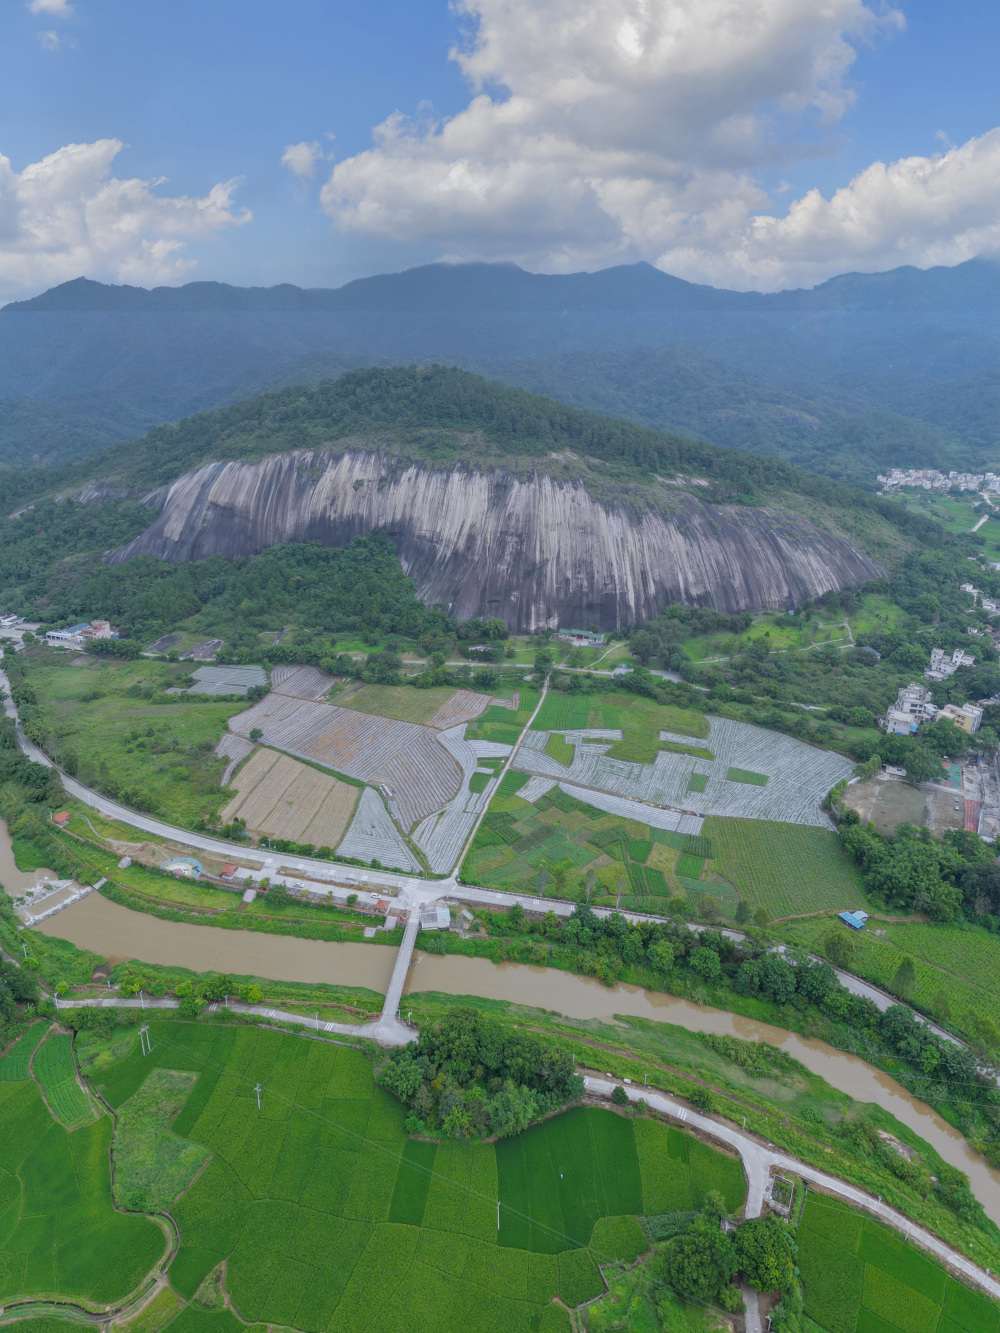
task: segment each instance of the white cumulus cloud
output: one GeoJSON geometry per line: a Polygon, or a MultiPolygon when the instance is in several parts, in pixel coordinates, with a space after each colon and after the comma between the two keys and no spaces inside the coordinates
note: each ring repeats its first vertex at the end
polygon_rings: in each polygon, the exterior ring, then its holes
{"type": "Polygon", "coordinates": [[[55,30],[49,29],[37,33],[38,40],[43,49],[49,51],[55,51],[59,49],[61,44],[60,38],[58,34],[55,30]]]}
{"type": "Polygon", "coordinates": [[[28,0],[27,7],[31,14],[45,14],[58,18],[70,18],[74,10],[67,0],[28,0]]]}
{"type": "Polygon", "coordinates": [[[110,171],[123,142],[113,139],[86,144],[70,144],[15,173],[9,159],[0,154],[0,300],[8,300],[82,275],[106,281],[141,284],[175,283],[189,277],[195,262],[184,257],[185,244],[250,220],[249,210],[236,211],[232,198],[238,179],[217,184],[204,197],[166,196],[154,192],[163,180],[118,179],[110,171]]]}
{"type": "Polygon", "coordinates": [[[303,142],[287,145],[280,161],[301,180],[311,179],[314,175],[317,161],[322,160],[324,154],[321,146],[317,141],[303,142]]]}
{"type": "MultiPolygon", "coordinates": [[[[849,266],[939,262],[993,244],[990,213],[996,213],[997,153],[991,134],[933,157],[873,165],[828,200],[814,191],[778,210],[760,183],[759,171],[832,150],[835,126],[855,97],[848,78],[857,43],[903,26],[898,11],[851,0],[492,0],[456,0],[472,29],[468,45],[451,53],[472,87],[469,105],[449,119],[416,121],[396,112],[373,130],[374,146],[337,164],[321,192],[322,204],[340,230],[436,246],[449,257],[514,259],[536,269],[565,270],[645,257],[683,276],[747,287],[818,281],[849,266]]],[[[313,171],[317,159],[303,152],[300,162],[313,171]]]]}

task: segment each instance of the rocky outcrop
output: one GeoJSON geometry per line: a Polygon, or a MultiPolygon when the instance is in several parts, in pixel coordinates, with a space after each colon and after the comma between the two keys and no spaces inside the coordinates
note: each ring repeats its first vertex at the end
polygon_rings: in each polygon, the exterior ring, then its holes
{"type": "Polygon", "coordinates": [[[401,465],[388,455],[357,451],[337,455],[298,451],[251,462],[213,462],[144,498],[162,512],[148,530],[108,559],[115,564],[146,553],[180,563],[213,555],[248,556],[281,541],[314,541],[336,547],[361,534],[383,530],[393,539],[403,566],[429,604],[441,602],[461,617],[498,615],[520,632],[559,625],[595,625],[611,629],[642,622],[673,601],[734,611],[789,607],[821,592],[878,578],[885,571],[847,541],[823,531],[801,517],[770,509],[714,506],[680,490],[642,505],[630,498],[598,503],[581,482],[561,482],[544,473],[519,478],[504,470],[436,470],[418,463],[401,465]]]}

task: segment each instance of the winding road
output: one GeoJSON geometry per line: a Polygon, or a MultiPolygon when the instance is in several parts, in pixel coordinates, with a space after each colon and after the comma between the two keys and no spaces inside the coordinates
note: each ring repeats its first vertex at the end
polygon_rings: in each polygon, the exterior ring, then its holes
{"type": "MultiPolygon", "coordinates": [[[[516,902],[536,911],[543,907],[567,917],[576,904],[462,886],[454,875],[441,881],[380,871],[362,871],[308,858],[283,857],[249,848],[239,848],[240,859],[261,865],[261,872],[286,883],[294,880],[278,873],[281,866],[292,867],[311,880],[310,890],[326,892],[336,899],[374,884],[396,891],[397,902],[407,915],[404,939],[397,958],[380,1019],[366,1024],[337,1024],[259,1005],[231,1002],[228,1009],[266,1020],[291,1023],[327,1036],[366,1037],[384,1046],[399,1046],[417,1038],[416,1030],[399,1021],[397,1012],[419,927],[419,909],[447,894],[494,906],[508,906],[516,902]]],[[[746,1217],[759,1216],[765,1204],[772,1171],[790,1171],[811,1184],[868,1211],[959,1272],[996,1299],[1000,1299],[1000,1282],[934,1235],[864,1191],[789,1156],[727,1122],[703,1114],[651,1088],[624,1087],[631,1102],[642,1100],[652,1109],[727,1145],[739,1154],[747,1179],[746,1217]]],[[[67,792],[109,818],[191,847],[232,857],[233,844],[190,832],[136,813],[59,772],[67,792]]],[[[179,1008],[179,1001],[163,998],[146,1000],[142,995],[137,999],[56,1000],[57,1007],[139,1007],[161,1010],[179,1008]]],[[[5,673],[0,669],[5,711],[15,723],[20,746],[27,757],[50,768],[56,766],[23,732],[5,673]]],[[[865,995],[883,1009],[898,1001],[848,973],[838,972],[842,982],[855,993],[865,995]]],[[[583,1078],[588,1095],[609,1100],[617,1083],[588,1072],[583,1078]]],[[[747,1290],[747,1333],[761,1333],[759,1310],[754,1293],[747,1290]]],[[[629,919],[659,921],[657,917],[625,912],[629,919]]],[[[740,932],[725,931],[732,939],[742,938],[740,932]]],[[[594,909],[603,916],[611,909],[594,909]]],[[[689,929],[704,928],[692,922],[689,929]]]]}

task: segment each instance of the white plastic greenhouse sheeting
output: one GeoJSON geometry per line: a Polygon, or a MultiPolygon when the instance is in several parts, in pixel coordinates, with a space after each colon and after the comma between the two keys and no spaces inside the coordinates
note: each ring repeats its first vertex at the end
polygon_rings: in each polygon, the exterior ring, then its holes
{"type": "Polygon", "coordinates": [[[662,750],[653,764],[638,764],[610,758],[599,745],[581,744],[579,731],[562,733],[575,748],[574,760],[568,769],[543,752],[551,732],[529,733],[514,763],[516,770],[637,800],[699,813],[772,820],[825,827],[829,824],[819,805],[834,784],[852,772],[849,760],[775,732],[733,720],[710,718],[710,739],[701,743],[686,736],[662,732],[660,738],[691,746],[704,744],[716,757],[708,760],[662,750]],[[732,766],[768,776],[765,787],[728,780],[725,775],[732,766]],[[688,789],[692,773],[707,777],[706,790],[700,793],[688,789]]]}
{"type": "Polygon", "coordinates": [[[340,854],[368,862],[377,858],[383,867],[419,872],[421,868],[412,853],[407,847],[394,821],[377,793],[370,788],[364,788],[353,819],[337,850],[340,854]]]}

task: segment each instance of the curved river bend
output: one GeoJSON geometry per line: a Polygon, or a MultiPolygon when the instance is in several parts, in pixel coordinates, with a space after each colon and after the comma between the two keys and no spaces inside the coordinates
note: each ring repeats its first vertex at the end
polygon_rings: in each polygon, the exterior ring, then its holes
{"type": "MultiPolygon", "coordinates": [[[[988,1216],[1000,1225],[1000,1173],[990,1167],[957,1130],[887,1075],[854,1056],[788,1031],[661,993],[623,984],[610,989],[596,980],[552,969],[452,955],[415,954],[404,994],[425,991],[485,997],[553,1011],[571,1018],[613,1020],[616,1013],[672,1023],[692,1031],[717,1033],[770,1042],[858,1101],[878,1103],[930,1144],[945,1161],[964,1172],[988,1216]]],[[[333,943],[172,922],[127,909],[94,893],[34,927],[115,961],[129,959],[284,980],[324,982],[386,990],[396,951],[370,944],[333,943]]]]}

